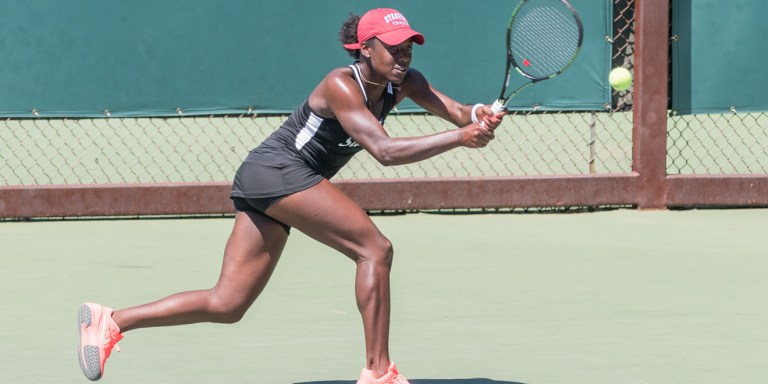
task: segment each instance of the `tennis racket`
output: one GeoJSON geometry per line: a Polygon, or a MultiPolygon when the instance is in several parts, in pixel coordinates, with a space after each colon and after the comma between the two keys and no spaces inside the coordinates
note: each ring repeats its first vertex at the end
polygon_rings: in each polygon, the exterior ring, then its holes
{"type": "Polygon", "coordinates": [[[570,66],[577,56],[583,41],[583,27],[580,16],[573,6],[567,0],[522,0],[513,12],[508,24],[506,35],[507,49],[506,73],[499,97],[492,105],[491,110],[495,113],[503,111],[508,101],[526,88],[536,83],[556,77],[570,66]],[[530,81],[511,92],[507,92],[513,68],[530,81]]]}

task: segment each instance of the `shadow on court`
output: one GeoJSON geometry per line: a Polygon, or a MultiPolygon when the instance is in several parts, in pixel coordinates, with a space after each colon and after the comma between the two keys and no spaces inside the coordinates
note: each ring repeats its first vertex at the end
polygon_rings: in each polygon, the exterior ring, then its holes
{"type": "MultiPolygon", "coordinates": [[[[521,382],[499,381],[483,378],[475,378],[471,379],[419,379],[409,380],[411,384],[526,384],[521,382]]],[[[355,384],[355,381],[342,380],[344,381],[319,381],[295,383],[293,384],[355,384]]]]}

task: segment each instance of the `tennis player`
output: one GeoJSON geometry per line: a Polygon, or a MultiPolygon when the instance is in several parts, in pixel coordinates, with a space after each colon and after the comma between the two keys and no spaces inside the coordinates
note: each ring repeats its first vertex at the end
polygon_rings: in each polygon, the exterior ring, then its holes
{"type": "Polygon", "coordinates": [[[355,290],[357,304],[363,321],[367,363],[358,380],[359,384],[387,383],[408,384],[390,359],[388,347],[390,323],[390,291],[389,278],[393,255],[392,245],[363,210],[328,180],[356,153],[364,149],[385,166],[417,162],[458,147],[482,148],[492,140],[504,114],[492,114],[488,105],[463,105],[435,89],[420,72],[411,67],[413,44],[424,44],[424,36],[412,29],[404,16],[394,9],[373,9],[362,16],[350,15],[340,30],[340,39],[344,47],[355,60],[351,65],[331,70],[285,123],[247,156],[236,174],[231,194],[236,212],[234,227],[225,248],[223,264],[218,282],[210,289],[177,293],[155,302],[116,311],[94,303],[82,304],[79,313],[79,359],[82,371],[88,379],[97,380],[103,376],[105,362],[125,332],[140,328],[207,322],[234,323],[240,320],[266,285],[283,250],[292,227],[347,256],[356,263],[355,290]],[[453,123],[459,128],[421,137],[394,138],[389,136],[383,126],[388,112],[406,97],[433,114],[453,123]]]}

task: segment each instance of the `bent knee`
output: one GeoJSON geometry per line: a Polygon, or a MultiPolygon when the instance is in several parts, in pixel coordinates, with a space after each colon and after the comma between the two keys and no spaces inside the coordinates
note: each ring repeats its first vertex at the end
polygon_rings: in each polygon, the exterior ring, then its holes
{"type": "Polygon", "coordinates": [[[357,262],[370,262],[388,267],[391,267],[393,260],[394,251],[392,243],[389,239],[382,235],[377,238],[376,240],[366,244],[364,248],[360,250],[357,258],[357,262]]]}
{"type": "Polygon", "coordinates": [[[247,301],[229,298],[230,299],[216,298],[212,292],[212,297],[208,307],[208,312],[211,318],[211,322],[227,324],[233,324],[239,322],[244,316],[250,306],[247,301]]]}

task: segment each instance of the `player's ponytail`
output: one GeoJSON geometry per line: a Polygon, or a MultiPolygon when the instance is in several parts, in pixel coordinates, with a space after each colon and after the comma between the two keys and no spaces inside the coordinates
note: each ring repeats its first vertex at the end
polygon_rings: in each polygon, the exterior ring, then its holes
{"type": "MultiPolygon", "coordinates": [[[[358,42],[357,33],[357,28],[359,21],[361,17],[358,15],[350,13],[348,18],[343,24],[339,32],[339,39],[342,44],[353,44],[358,42]]],[[[359,60],[360,56],[360,49],[350,49],[344,48],[350,56],[356,60],[359,60]]]]}

